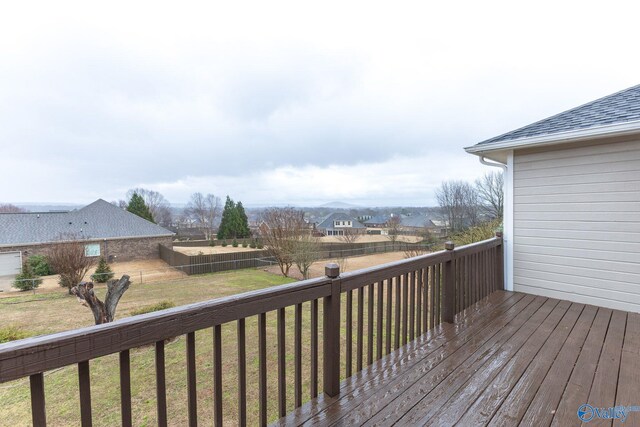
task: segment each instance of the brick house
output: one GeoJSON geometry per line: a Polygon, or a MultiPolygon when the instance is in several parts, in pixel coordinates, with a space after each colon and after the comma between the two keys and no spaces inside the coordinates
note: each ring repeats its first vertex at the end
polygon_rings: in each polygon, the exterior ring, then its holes
{"type": "Polygon", "coordinates": [[[86,256],[97,257],[101,256],[110,261],[123,261],[159,258],[159,244],[171,247],[174,233],[103,200],[100,199],[84,207],[73,211],[50,212],[0,213],[0,276],[13,274],[9,270],[17,265],[19,269],[23,257],[40,254],[46,255],[53,244],[62,240],[77,239],[85,243],[86,256]]]}

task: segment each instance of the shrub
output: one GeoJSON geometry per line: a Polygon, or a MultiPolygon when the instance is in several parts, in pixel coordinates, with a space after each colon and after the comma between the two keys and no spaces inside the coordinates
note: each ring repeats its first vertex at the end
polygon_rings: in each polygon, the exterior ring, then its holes
{"type": "Polygon", "coordinates": [[[33,271],[29,263],[23,263],[22,272],[16,276],[12,286],[22,291],[26,291],[34,289],[38,287],[42,283],[42,279],[39,278],[33,271]]]}
{"type": "Polygon", "coordinates": [[[21,339],[27,338],[34,335],[18,327],[9,325],[9,326],[0,327],[0,344],[21,339]]]}
{"type": "Polygon", "coordinates": [[[249,247],[255,249],[257,245],[256,244],[255,240],[252,240],[249,246],[251,246],[249,247]]]}
{"type": "Polygon", "coordinates": [[[248,246],[248,244],[245,240],[242,244],[243,249],[244,248],[247,248],[248,246]]]}
{"type": "Polygon", "coordinates": [[[222,247],[226,247],[227,245],[227,244],[226,240],[223,240],[221,245],[222,247]]]}
{"type": "Polygon", "coordinates": [[[216,241],[212,239],[209,244],[209,246],[214,247],[216,246],[216,241]]]}
{"type": "Polygon", "coordinates": [[[94,273],[91,277],[95,282],[101,283],[105,283],[114,277],[114,273],[112,271],[109,265],[103,257],[101,257],[97,267],[94,273]]]}
{"type": "Polygon", "coordinates": [[[234,239],[232,243],[232,247],[238,247],[238,243],[236,239],[234,239]]]}
{"type": "Polygon", "coordinates": [[[131,311],[130,315],[139,315],[153,312],[171,308],[175,307],[175,304],[173,302],[164,300],[149,306],[145,306],[131,311]]]}
{"type": "Polygon", "coordinates": [[[259,249],[263,249],[264,247],[265,246],[261,243],[257,243],[257,248],[259,249]]]}
{"type": "Polygon", "coordinates": [[[43,255],[34,255],[29,257],[27,261],[32,269],[34,274],[38,276],[46,276],[51,275],[55,273],[52,268],[47,257],[43,255]]]}

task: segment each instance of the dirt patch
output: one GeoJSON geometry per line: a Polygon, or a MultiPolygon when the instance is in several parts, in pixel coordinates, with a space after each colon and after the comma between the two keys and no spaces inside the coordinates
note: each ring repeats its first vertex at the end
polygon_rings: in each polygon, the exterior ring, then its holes
{"type": "MultiPolygon", "coordinates": [[[[111,268],[114,273],[114,277],[118,278],[125,274],[129,275],[133,283],[142,283],[184,277],[186,274],[173,268],[160,259],[144,260],[122,262],[117,262],[110,264],[111,268]]],[[[36,290],[36,293],[61,291],[65,291],[58,285],[59,275],[42,276],[43,282],[36,290]]],[[[10,290],[0,293],[0,298],[11,296],[15,296],[18,290],[14,288],[10,290]]],[[[96,268],[92,268],[85,278],[85,280],[89,280],[96,268]]]]}
{"type": "MultiPolygon", "coordinates": [[[[387,253],[379,254],[355,257],[348,258],[346,261],[346,266],[345,271],[353,271],[391,262],[405,259],[405,255],[404,252],[389,252],[387,253]]],[[[334,260],[323,260],[313,264],[310,270],[310,278],[323,277],[324,275],[324,268],[328,262],[337,262],[334,260]]],[[[299,280],[303,279],[295,265],[291,268],[289,276],[299,280]]],[[[281,274],[278,264],[262,269],[262,270],[277,274],[281,274]]]]}
{"type": "MultiPolygon", "coordinates": [[[[386,242],[390,242],[388,236],[384,235],[362,235],[357,239],[355,243],[363,243],[386,242]]],[[[397,236],[397,241],[402,242],[414,243],[418,242],[422,240],[422,238],[417,236],[397,236]]],[[[333,242],[344,243],[339,236],[324,236],[320,238],[320,242],[333,242]]]]}
{"type": "Polygon", "coordinates": [[[244,248],[240,246],[236,247],[229,245],[227,247],[217,246],[212,247],[210,246],[186,247],[182,247],[174,246],[172,250],[188,255],[196,255],[223,254],[230,253],[245,252],[256,251],[256,249],[248,247],[244,248]]]}

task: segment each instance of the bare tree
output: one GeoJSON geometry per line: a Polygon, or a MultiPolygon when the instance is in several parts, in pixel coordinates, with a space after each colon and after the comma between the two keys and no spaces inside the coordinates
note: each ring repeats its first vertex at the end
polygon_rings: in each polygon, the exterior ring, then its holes
{"type": "Polygon", "coordinates": [[[444,181],[436,191],[436,198],[440,207],[448,224],[448,228],[453,232],[459,231],[470,225],[473,226],[479,222],[479,203],[478,196],[473,186],[467,182],[459,181],[444,181]]]}
{"type": "Polygon", "coordinates": [[[107,284],[107,291],[104,303],[95,295],[93,282],[82,282],[71,288],[69,292],[77,297],[81,304],[90,308],[93,313],[96,325],[114,321],[117,306],[124,292],[129,288],[130,282],[128,275],[124,275],[118,280],[110,280],[107,284]]]}
{"type": "Polygon", "coordinates": [[[89,270],[95,263],[95,258],[85,256],[85,246],[83,242],[77,240],[73,237],[63,237],[61,241],[52,245],[48,255],[50,263],[53,268],[60,276],[59,283],[62,287],[66,287],[71,295],[71,289],[82,281],[89,270]]]}
{"type": "Polygon", "coordinates": [[[130,200],[133,194],[137,194],[142,197],[145,203],[149,209],[155,222],[160,225],[165,226],[171,225],[172,217],[169,203],[161,193],[151,190],[143,188],[136,188],[128,190],[127,194],[127,199],[130,200]]]}
{"type": "Polygon", "coordinates": [[[295,238],[295,242],[293,246],[293,261],[304,279],[308,279],[311,265],[320,259],[320,244],[319,237],[313,235],[309,230],[301,229],[299,234],[295,238]]]}
{"type": "Polygon", "coordinates": [[[475,184],[478,195],[488,215],[494,218],[503,218],[504,200],[504,194],[503,190],[504,186],[504,177],[502,172],[493,171],[485,174],[482,178],[477,179],[475,184]]]}
{"type": "Polygon", "coordinates": [[[207,240],[213,239],[215,223],[220,211],[220,199],[212,194],[203,195],[202,193],[197,192],[192,194],[189,202],[185,210],[185,214],[189,217],[194,220],[199,229],[204,233],[207,240]]]}
{"type": "Polygon", "coordinates": [[[401,226],[401,219],[399,215],[391,214],[390,218],[388,219],[386,224],[387,228],[387,236],[390,241],[395,244],[398,239],[399,233],[401,226]]]}
{"type": "Polygon", "coordinates": [[[351,244],[351,243],[355,243],[360,239],[361,235],[362,234],[358,231],[359,230],[354,228],[344,227],[343,229],[342,227],[343,234],[337,236],[338,240],[339,240],[344,243],[351,244]]]}
{"type": "Polygon", "coordinates": [[[277,262],[283,275],[288,277],[289,271],[291,267],[295,262],[296,242],[302,233],[311,233],[306,224],[303,217],[303,212],[290,207],[283,208],[269,208],[264,211],[262,215],[262,223],[260,229],[261,236],[266,247],[270,254],[277,262]]]}
{"type": "Polygon", "coordinates": [[[28,211],[24,209],[19,207],[12,204],[0,204],[0,213],[23,213],[28,211]]]}

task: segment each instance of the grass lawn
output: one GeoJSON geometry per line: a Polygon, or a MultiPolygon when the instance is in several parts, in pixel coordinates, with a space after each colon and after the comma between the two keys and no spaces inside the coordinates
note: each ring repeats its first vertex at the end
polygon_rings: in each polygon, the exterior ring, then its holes
{"type": "MultiPolygon", "coordinates": [[[[139,285],[134,282],[120,303],[117,318],[127,317],[132,310],[166,300],[180,305],[290,282],[291,280],[264,271],[248,269],[139,285]]],[[[66,330],[93,324],[91,311],[63,293],[32,295],[1,299],[0,304],[0,317],[3,325],[14,325],[37,334],[66,330]]],[[[120,419],[118,354],[114,354],[90,361],[93,416],[94,426],[119,426],[120,419]]],[[[76,365],[45,373],[47,420],[49,425],[80,425],[77,369],[76,365]]],[[[139,426],[156,426],[156,407],[154,353],[152,345],[131,350],[133,424],[139,426]]],[[[181,336],[167,343],[165,348],[167,396],[169,424],[177,426],[187,425],[187,382],[185,337],[181,336]]],[[[198,408],[200,425],[213,424],[213,338],[212,327],[196,332],[198,408]]],[[[237,425],[237,359],[236,322],[222,325],[223,395],[225,424],[237,425]]],[[[31,426],[30,398],[28,378],[0,385],[0,426],[31,426]]],[[[248,425],[255,425],[258,421],[258,381],[257,316],[246,319],[248,425]]],[[[276,312],[269,312],[267,316],[268,415],[271,422],[278,418],[277,397],[277,365],[276,312]]],[[[294,307],[286,309],[286,339],[287,411],[294,410],[294,307]]],[[[303,402],[310,399],[310,302],[303,305],[302,354],[303,402]]],[[[322,302],[319,306],[319,348],[322,349],[322,302]]],[[[367,344],[366,339],[368,307],[365,302],[364,311],[365,349],[367,344]]],[[[320,368],[318,390],[322,392],[322,372],[320,368]]],[[[323,366],[321,349],[319,355],[319,367],[323,366]]],[[[105,290],[102,286],[97,292],[103,297],[105,290]]],[[[345,328],[343,303],[342,329],[345,328]]],[[[344,331],[341,349],[344,349],[344,331]]],[[[356,315],[354,306],[354,324],[356,315]]]]}

